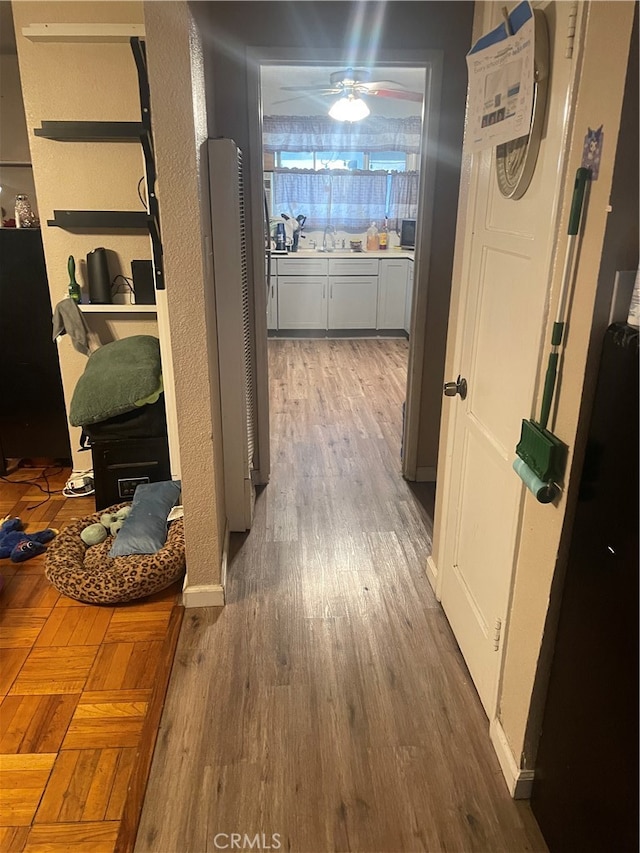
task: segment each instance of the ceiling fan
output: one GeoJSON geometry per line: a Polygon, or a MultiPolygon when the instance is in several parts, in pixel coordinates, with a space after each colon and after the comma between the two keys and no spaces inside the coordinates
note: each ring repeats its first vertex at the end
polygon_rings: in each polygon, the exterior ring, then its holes
{"type": "MultiPolygon", "coordinates": [[[[390,98],[418,102],[422,102],[424,96],[420,93],[408,90],[402,83],[390,80],[373,80],[371,70],[347,68],[330,74],[328,87],[323,85],[311,86],[281,86],[282,91],[300,92],[300,98],[306,95],[325,96],[339,96],[345,98],[375,97],[390,98]]],[[[287,100],[295,100],[295,97],[287,100]]]]}

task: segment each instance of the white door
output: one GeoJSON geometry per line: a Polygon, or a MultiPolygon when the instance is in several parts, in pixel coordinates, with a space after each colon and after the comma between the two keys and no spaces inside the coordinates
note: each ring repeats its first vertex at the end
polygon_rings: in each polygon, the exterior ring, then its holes
{"type": "MultiPolygon", "coordinates": [[[[438,577],[439,595],[484,706],[490,718],[495,709],[505,623],[507,614],[523,486],[511,468],[522,418],[533,416],[532,402],[541,361],[547,297],[565,158],[564,141],[566,110],[575,62],[565,57],[567,26],[572,3],[553,3],[554,15],[548,15],[552,71],[546,135],[542,142],[533,179],[524,197],[516,201],[503,198],[497,187],[493,150],[484,151],[472,157],[469,199],[465,229],[454,371],[467,380],[467,399],[449,398],[443,403],[454,408],[447,441],[450,464],[445,472],[443,563],[438,577]]],[[[500,4],[484,4],[483,33],[501,23],[500,4]]]]}

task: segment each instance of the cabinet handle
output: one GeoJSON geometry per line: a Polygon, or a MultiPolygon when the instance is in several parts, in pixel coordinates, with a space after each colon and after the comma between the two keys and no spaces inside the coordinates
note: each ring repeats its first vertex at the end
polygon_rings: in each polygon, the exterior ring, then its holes
{"type": "Polygon", "coordinates": [[[326,297],[326,285],[323,285],[323,301],[326,297]]]}
{"type": "Polygon", "coordinates": [[[274,294],[274,287],[272,284],[271,289],[271,297],[273,300],[274,294]]]}

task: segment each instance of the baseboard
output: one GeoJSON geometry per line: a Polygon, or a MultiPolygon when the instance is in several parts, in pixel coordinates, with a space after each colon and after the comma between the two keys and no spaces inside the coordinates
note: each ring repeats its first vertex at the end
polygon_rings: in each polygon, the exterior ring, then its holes
{"type": "Polygon", "coordinates": [[[188,572],[185,576],[182,593],[182,603],[185,608],[224,606],[230,535],[228,523],[225,530],[220,573],[221,580],[219,584],[189,585],[188,572]]]}
{"type": "Polygon", "coordinates": [[[182,598],[182,602],[185,608],[224,606],[225,602],[224,587],[220,584],[212,584],[210,585],[196,585],[187,587],[183,589],[182,598]]]}
{"type": "Polygon", "coordinates": [[[418,467],[416,470],[415,482],[436,482],[436,467],[418,467]]]}
{"type": "Polygon", "coordinates": [[[429,582],[434,592],[437,597],[437,586],[438,570],[432,555],[427,556],[426,569],[426,575],[429,582]]]}
{"type": "Polygon", "coordinates": [[[489,732],[491,741],[499,761],[502,772],[510,794],[515,799],[530,799],[534,776],[534,771],[520,769],[517,765],[499,719],[495,718],[491,721],[489,732]]]}

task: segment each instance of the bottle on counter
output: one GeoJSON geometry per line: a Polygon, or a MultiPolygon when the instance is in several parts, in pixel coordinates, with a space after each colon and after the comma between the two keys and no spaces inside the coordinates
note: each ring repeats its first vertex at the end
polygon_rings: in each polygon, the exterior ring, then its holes
{"type": "Polygon", "coordinates": [[[379,234],[379,250],[387,250],[388,246],[388,230],[387,219],[386,216],[381,230],[379,234]]]}
{"type": "Polygon", "coordinates": [[[372,222],[366,234],[366,251],[377,251],[379,248],[379,235],[377,227],[375,222],[372,222]]]}
{"type": "Polygon", "coordinates": [[[68,263],[68,269],[70,281],[68,287],[68,296],[78,304],[81,302],[81,289],[75,277],[75,261],[73,256],[69,256],[68,263]]]}

